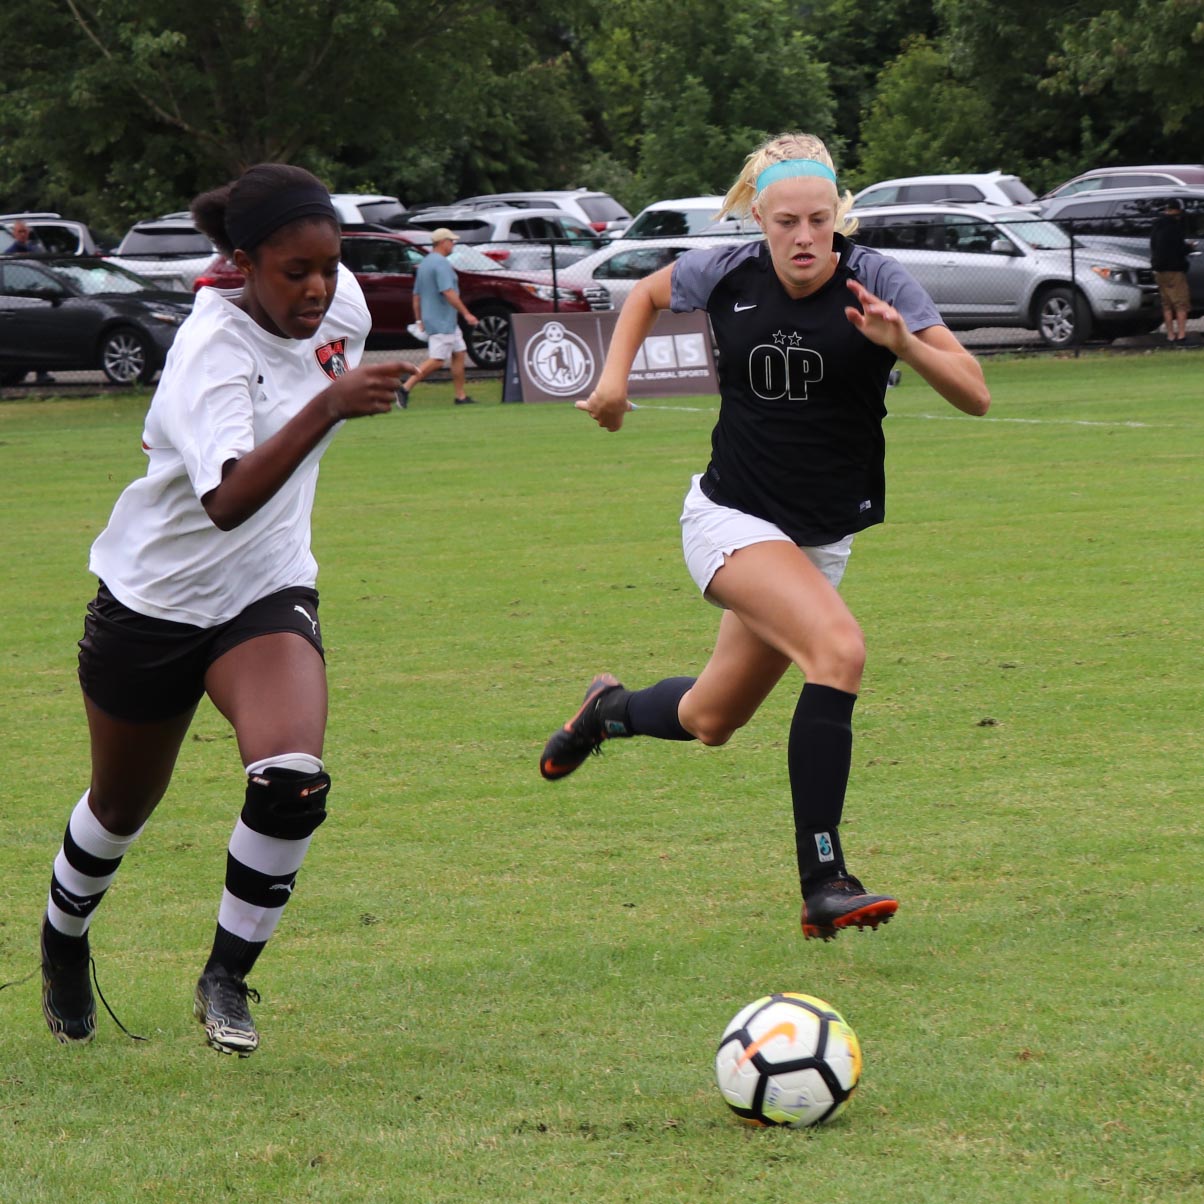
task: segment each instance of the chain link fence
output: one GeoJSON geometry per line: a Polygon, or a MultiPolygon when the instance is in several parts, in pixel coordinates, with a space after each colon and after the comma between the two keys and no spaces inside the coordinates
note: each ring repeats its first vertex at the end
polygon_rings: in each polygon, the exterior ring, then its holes
{"type": "MultiPolygon", "coordinates": [[[[859,214],[854,241],[898,260],[923,285],[952,329],[973,351],[1040,350],[1064,351],[1109,344],[1125,349],[1166,346],[1158,288],[1149,260],[1149,227],[1155,214],[1117,220],[1100,216],[1056,222],[948,205],[868,210],[859,214]]],[[[6,397],[34,391],[133,388],[153,381],[192,296],[146,291],[96,258],[0,257],[0,388],[6,397]]],[[[746,235],[704,234],[647,239],[531,240],[457,246],[451,261],[461,274],[462,293],[482,323],[470,333],[472,362],[478,370],[502,370],[511,312],[579,312],[621,308],[638,281],[695,248],[746,243],[746,235]]],[[[345,259],[361,280],[375,317],[399,330],[412,321],[413,271],[430,241],[425,232],[380,229],[345,238],[345,259]]],[[[1186,345],[1204,345],[1204,254],[1191,254],[1188,276],[1192,313],[1186,345]]],[[[403,335],[380,344],[421,348],[403,335]]]]}

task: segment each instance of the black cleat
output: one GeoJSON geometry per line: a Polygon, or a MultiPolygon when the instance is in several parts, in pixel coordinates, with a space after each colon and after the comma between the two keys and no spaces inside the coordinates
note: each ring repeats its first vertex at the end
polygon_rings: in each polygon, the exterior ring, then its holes
{"type": "Polygon", "coordinates": [[[46,933],[48,919],[43,916],[40,940],[42,983],[42,1009],[51,1032],[59,1042],[84,1044],[92,1040],[96,1029],[96,1009],[89,976],[90,955],[87,935],[76,942],[81,950],[79,957],[53,959],[47,948],[46,933]]]}
{"type": "Polygon", "coordinates": [[[852,926],[875,929],[881,924],[888,922],[897,911],[898,901],[892,897],[867,893],[859,880],[844,873],[816,883],[804,891],[802,918],[802,931],[806,939],[833,939],[840,929],[852,926]]]}
{"type": "Polygon", "coordinates": [[[573,717],[551,736],[544,748],[540,761],[540,773],[546,780],[556,780],[571,774],[590,754],[599,750],[601,743],[609,736],[597,716],[597,706],[601,698],[614,690],[624,688],[613,675],[606,673],[595,677],[587,689],[582,706],[573,717]]]}
{"type": "Polygon", "coordinates": [[[258,1002],[261,996],[253,989],[248,987],[243,979],[219,966],[205,970],[198,982],[194,998],[194,1016],[204,1026],[209,1045],[220,1052],[247,1057],[258,1048],[259,1036],[247,1005],[248,996],[258,1002]]]}

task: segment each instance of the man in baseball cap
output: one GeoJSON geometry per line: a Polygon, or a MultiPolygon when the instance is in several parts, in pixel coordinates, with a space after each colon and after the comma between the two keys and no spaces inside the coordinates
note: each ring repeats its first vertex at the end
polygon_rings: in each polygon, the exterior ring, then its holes
{"type": "Polygon", "coordinates": [[[414,374],[404,381],[399,392],[398,407],[407,409],[410,392],[415,385],[441,369],[450,358],[456,405],[472,404],[475,400],[466,394],[465,366],[466,344],[458,322],[461,317],[471,327],[479,321],[466,307],[459,295],[457,273],[447,259],[454,249],[458,236],[446,226],[431,231],[432,249],[423,259],[416,272],[413,299],[415,322],[427,336],[428,357],[414,374]]]}
{"type": "Polygon", "coordinates": [[[1184,206],[1178,197],[1170,197],[1165,202],[1163,214],[1153,224],[1150,234],[1151,263],[1161,299],[1168,342],[1183,346],[1186,338],[1186,326],[1190,305],[1190,295],[1187,273],[1189,265],[1188,254],[1194,243],[1189,243],[1185,236],[1184,206]]]}

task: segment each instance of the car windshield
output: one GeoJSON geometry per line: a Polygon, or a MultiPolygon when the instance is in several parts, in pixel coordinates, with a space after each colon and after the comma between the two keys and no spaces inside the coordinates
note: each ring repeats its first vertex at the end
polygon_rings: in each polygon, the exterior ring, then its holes
{"type": "Polygon", "coordinates": [[[130,231],[123,240],[117,251],[118,255],[143,256],[200,256],[213,254],[213,246],[205,235],[198,230],[164,229],[146,228],[148,229],[130,231]]]}
{"type": "Polygon", "coordinates": [[[499,263],[474,247],[458,242],[448,257],[450,263],[459,270],[474,272],[495,272],[499,270],[499,263]]]}
{"type": "Polygon", "coordinates": [[[1071,245],[1071,237],[1062,229],[1051,221],[1023,221],[1008,224],[1009,230],[1020,240],[1033,248],[1042,250],[1061,249],[1069,249],[1071,245]]]}
{"type": "Polygon", "coordinates": [[[624,231],[623,238],[656,237],[679,237],[697,234],[712,226],[718,215],[717,209],[672,209],[654,210],[643,213],[624,231]]]}
{"type": "Polygon", "coordinates": [[[1025,185],[1017,179],[1002,179],[997,182],[1000,189],[1013,204],[1027,204],[1036,199],[1035,194],[1025,185]]]}
{"type": "Polygon", "coordinates": [[[122,294],[133,294],[161,291],[160,286],[134,273],[112,264],[93,261],[85,261],[78,263],[45,265],[53,274],[67,282],[83,295],[122,294]]]}

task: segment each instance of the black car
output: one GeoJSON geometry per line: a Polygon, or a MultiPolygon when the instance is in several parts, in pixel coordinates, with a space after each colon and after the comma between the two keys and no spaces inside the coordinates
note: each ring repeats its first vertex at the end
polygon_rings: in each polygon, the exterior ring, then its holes
{"type": "Polygon", "coordinates": [[[0,256],[0,385],[18,384],[29,371],[101,369],[113,384],[149,383],[160,368],[177,330],[192,308],[194,294],[160,290],[151,282],[100,258],[38,256],[34,257],[0,256]]]}
{"type": "Polygon", "coordinates": [[[1204,187],[1165,186],[1158,188],[1130,188],[1078,193],[1040,201],[1039,214],[1071,232],[1080,244],[1096,248],[1123,250],[1149,257],[1150,250],[1150,230],[1170,199],[1177,199],[1184,209],[1185,232],[1193,247],[1189,257],[1188,281],[1191,297],[1191,317],[1204,313],[1204,187]]]}

